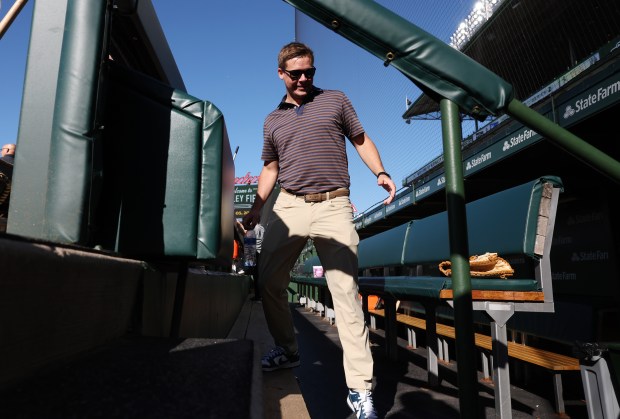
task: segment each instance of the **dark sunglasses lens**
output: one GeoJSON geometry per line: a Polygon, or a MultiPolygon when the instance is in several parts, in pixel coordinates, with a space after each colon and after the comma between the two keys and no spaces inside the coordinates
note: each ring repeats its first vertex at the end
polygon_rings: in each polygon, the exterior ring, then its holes
{"type": "Polygon", "coordinates": [[[300,78],[302,74],[306,76],[305,77],[309,79],[313,77],[316,71],[316,68],[308,68],[310,69],[302,70],[285,70],[288,75],[293,79],[296,80],[300,78]]]}

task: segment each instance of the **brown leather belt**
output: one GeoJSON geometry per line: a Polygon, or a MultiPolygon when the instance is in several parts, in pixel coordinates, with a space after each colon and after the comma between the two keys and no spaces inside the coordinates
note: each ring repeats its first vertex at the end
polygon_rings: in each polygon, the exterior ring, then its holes
{"type": "Polygon", "coordinates": [[[334,198],[344,196],[349,196],[350,194],[349,189],[340,189],[326,192],[322,193],[306,194],[305,195],[301,194],[297,194],[286,190],[287,189],[281,189],[288,194],[303,197],[305,202],[309,203],[322,202],[334,198]]]}

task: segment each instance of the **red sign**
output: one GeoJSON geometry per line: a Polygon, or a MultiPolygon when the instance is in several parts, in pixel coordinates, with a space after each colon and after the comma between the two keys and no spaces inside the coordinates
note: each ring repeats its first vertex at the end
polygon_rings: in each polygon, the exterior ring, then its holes
{"type": "Polygon", "coordinates": [[[259,176],[252,176],[249,171],[245,176],[241,177],[236,177],[235,180],[235,185],[253,184],[257,184],[258,182],[259,176]]]}

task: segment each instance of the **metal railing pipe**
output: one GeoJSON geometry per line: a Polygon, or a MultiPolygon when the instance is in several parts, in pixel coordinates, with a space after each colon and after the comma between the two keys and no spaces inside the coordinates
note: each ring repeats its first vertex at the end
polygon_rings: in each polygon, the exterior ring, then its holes
{"type": "Polygon", "coordinates": [[[451,255],[455,330],[456,334],[457,374],[461,418],[478,418],[478,383],[477,378],[475,344],[473,329],[473,307],[472,303],[467,224],[464,190],[462,156],[461,152],[462,134],[458,105],[446,98],[440,101],[444,158],[444,168],[446,180],[445,188],[449,230],[450,255],[451,255]]]}
{"type": "Polygon", "coordinates": [[[550,141],[556,144],[568,152],[618,183],[620,183],[620,163],[616,160],[559,125],[514,98],[507,106],[506,113],[512,117],[535,131],[550,141]]]}

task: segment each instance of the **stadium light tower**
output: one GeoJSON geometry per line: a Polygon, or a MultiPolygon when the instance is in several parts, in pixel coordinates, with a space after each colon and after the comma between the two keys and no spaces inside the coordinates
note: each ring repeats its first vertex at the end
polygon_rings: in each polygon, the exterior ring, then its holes
{"type": "Polygon", "coordinates": [[[480,0],[475,3],[472,11],[459,25],[456,31],[450,38],[450,46],[460,50],[471,38],[476,32],[492,15],[497,8],[504,0],[480,0]]]}

